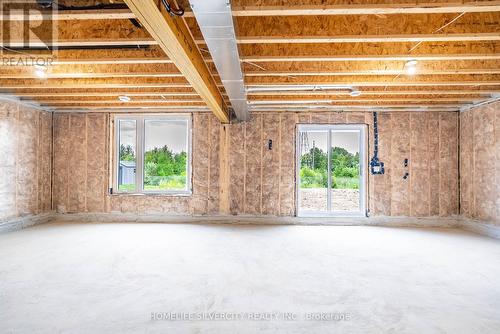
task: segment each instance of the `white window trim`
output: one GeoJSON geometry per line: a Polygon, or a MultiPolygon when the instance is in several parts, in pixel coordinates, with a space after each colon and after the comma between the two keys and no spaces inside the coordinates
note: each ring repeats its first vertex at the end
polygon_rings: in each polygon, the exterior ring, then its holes
{"type": "Polygon", "coordinates": [[[149,114],[136,114],[134,115],[115,115],[113,120],[114,124],[113,128],[114,134],[114,151],[113,155],[114,159],[113,178],[113,194],[128,195],[157,195],[180,196],[188,196],[192,195],[192,119],[191,115],[171,114],[167,115],[149,114]],[[186,121],[187,125],[187,138],[188,148],[187,157],[188,161],[186,169],[186,190],[144,190],[144,158],[145,136],[145,120],[166,121],[178,120],[186,121]],[[119,120],[136,120],[136,176],[135,178],[136,190],[128,192],[119,190],[118,183],[120,142],[119,129],[119,120]]]}

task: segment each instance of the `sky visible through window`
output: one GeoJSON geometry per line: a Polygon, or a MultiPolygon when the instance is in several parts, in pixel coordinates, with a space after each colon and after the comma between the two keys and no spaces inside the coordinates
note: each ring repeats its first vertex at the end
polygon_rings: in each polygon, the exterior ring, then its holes
{"type": "MultiPolygon", "coordinates": [[[[187,148],[187,135],[186,137],[187,122],[182,120],[177,121],[167,120],[169,121],[154,120],[156,121],[147,120],[147,133],[146,152],[156,147],[159,148],[166,145],[175,153],[186,152],[187,148]]],[[[135,146],[135,126],[134,122],[122,121],[121,126],[121,144],[126,145],[135,146]]]]}

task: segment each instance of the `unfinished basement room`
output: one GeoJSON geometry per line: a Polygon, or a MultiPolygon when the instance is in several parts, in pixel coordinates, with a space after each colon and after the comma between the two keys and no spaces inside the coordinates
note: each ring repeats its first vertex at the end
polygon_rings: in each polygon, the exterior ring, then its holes
{"type": "Polygon", "coordinates": [[[131,333],[214,334],[500,334],[500,0],[0,0],[0,334],[126,334],[131,333]]]}

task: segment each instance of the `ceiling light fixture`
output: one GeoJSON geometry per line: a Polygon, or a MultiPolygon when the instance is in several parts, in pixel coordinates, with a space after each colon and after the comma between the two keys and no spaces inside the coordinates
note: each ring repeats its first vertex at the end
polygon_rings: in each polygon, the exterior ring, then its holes
{"type": "Polygon", "coordinates": [[[417,66],[416,68],[417,62],[417,60],[408,60],[405,65],[406,73],[409,75],[415,75],[417,71],[417,66]]]}
{"type": "Polygon", "coordinates": [[[122,102],[130,102],[131,100],[132,99],[128,96],[122,95],[117,98],[122,102]]]}

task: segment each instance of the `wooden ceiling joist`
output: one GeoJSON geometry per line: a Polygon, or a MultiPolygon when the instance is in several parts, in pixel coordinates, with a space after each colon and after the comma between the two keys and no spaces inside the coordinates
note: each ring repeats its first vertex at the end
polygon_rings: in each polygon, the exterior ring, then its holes
{"type": "MultiPolygon", "coordinates": [[[[325,96],[318,97],[316,96],[303,96],[290,98],[289,96],[253,96],[250,102],[269,102],[288,101],[292,103],[307,103],[320,101],[325,103],[330,101],[337,102],[389,102],[400,101],[398,102],[408,101],[426,103],[430,101],[438,103],[447,102],[471,102],[483,100],[484,96],[464,97],[459,96],[449,97],[435,97],[431,99],[427,96],[411,97],[406,96],[394,97],[364,96],[357,97],[325,96]]],[[[64,97],[40,97],[36,100],[40,103],[67,103],[71,104],[78,103],[108,103],[115,104],[120,102],[117,96],[101,96],[75,97],[71,99],[64,97]]],[[[144,103],[148,102],[153,103],[204,103],[199,97],[182,96],[178,97],[166,96],[136,96],[131,99],[130,103],[144,103]]]]}
{"type": "Polygon", "coordinates": [[[15,49],[24,48],[27,46],[30,48],[43,48],[47,47],[60,48],[75,48],[98,47],[116,47],[139,46],[144,46],[157,45],[158,43],[153,39],[145,37],[146,38],[118,38],[112,39],[100,38],[70,39],[59,39],[48,42],[36,41],[32,41],[27,45],[26,41],[22,40],[17,40],[9,41],[5,43],[0,41],[0,46],[15,49]]]}
{"type": "Polygon", "coordinates": [[[330,101],[335,103],[342,102],[404,102],[427,103],[430,101],[437,103],[462,102],[473,102],[482,100],[482,97],[451,97],[441,98],[443,97],[429,99],[429,97],[409,97],[405,96],[399,97],[378,97],[374,98],[373,96],[369,97],[362,96],[349,98],[336,96],[323,96],[319,98],[314,96],[303,96],[299,97],[281,96],[252,96],[249,102],[260,102],[258,103],[271,102],[276,103],[280,101],[284,101],[294,103],[303,103],[328,102],[330,101]]]}
{"type": "Polygon", "coordinates": [[[348,107],[357,106],[366,106],[401,107],[411,107],[420,106],[437,108],[441,107],[446,108],[460,108],[458,107],[468,104],[466,103],[425,103],[423,104],[420,102],[413,103],[405,101],[401,102],[367,102],[359,101],[361,102],[354,102],[350,102],[338,103],[307,103],[301,104],[299,103],[295,104],[285,103],[281,104],[277,103],[272,103],[266,104],[250,105],[251,108],[262,108],[266,107],[271,108],[309,108],[307,107],[315,108],[335,106],[350,106],[348,107]]]}
{"type": "Polygon", "coordinates": [[[190,88],[191,84],[173,83],[128,83],[124,82],[106,83],[96,83],[92,80],[85,82],[76,81],[65,83],[58,82],[52,83],[48,83],[45,81],[36,81],[24,83],[0,83],[0,90],[6,91],[20,89],[29,89],[31,88],[43,90],[57,90],[80,89],[103,89],[118,88],[122,89],[127,88],[142,88],[140,89],[149,88],[190,88]]]}
{"type": "Polygon", "coordinates": [[[295,56],[243,56],[241,61],[250,63],[267,62],[327,62],[350,61],[364,62],[367,61],[406,61],[410,60],[429,61],[471,60],[500,60],[500,54],[451,54],[429,55],[402,54],[386,55],[356,55],[331,55],[303,56],[299,55],[295,56]]]}
{"type": "Polygon", "coordinates": [[[52,20],[62,21],[63,20],[108,20],[131,19],[135,18],[135,15],[128,9],[94,9],[90,10],[56,10],[52,11],[36,10],[32,10],[24,12],[18,11],[20,12],[13,11],[6,15],[3,16],[2,20],[7,21],[22,21],[27,20],[31,21],[52,20]]]}
{"type": "Polygon", "coordinates": [[[153,111],[158,112],[182,113],[197,112],[210,112],[209,108],[205,106],[177,107],[179,106],[160,106],[156,105],[146,106],[133,106],[126,104],[111,106],[102,105],[88,106],[82,107],[76,106],[56,106],[49,108],[56,111],[77,112],[87,112],[91,111],[107,113],[111,112],[114,113],[125,113],[133,111],[134,113],[138,113],[143,112],[145,113],[153,111]]]}
{"type": "Polygon", "coordinates": [[[48,92],[42,93],[38,92],[34,93],[17,93],[16,91],[16,96],[22,98],[36,98],[40,100],[44,98],[50,99],[71,98],[69,97],[78,98],[113,97],[117,98],[120,96],[139,97],[163,97],[172,98],[176,97],[183,98],[196,97],[200,96],[195,92],[191,93],[185,92],[187,93],[179,92],[180,93],[172,92],[163,92],[165,93],[149,92],[145,91],[140,93],[124,91],[115,93],[106,91],[95,91],[93,92],[80,92],[66,93],[62,92],[56,93],[48,92]]]}
{"type": "MultiPolygon", "coordinates": [[[[106,96],[102,95],[101,96],[95,95],[97,96],[79,96],[71,98],[67,96],[51,96],[39,97],[37,100],[44,103],[51,102],[62,102],[67,101],[70,103],[76,101],[86,102],[90,101],[97,102],[109,102],[119,101],[118,97],[122,95],[110,95],[106,96]]],[[[189,96],[183,95],[179,96],[157,95],[148,95],[134,96],[123,94],[128,96],[131,98],[131,102],[134,101],[151,101],[174,102],[184,102],[188,103],[195,102],[203,102],[199,96],[189,96]]],[[[24,97],[18,96],[22,99],[24,97]]]]}
{"type": "MultiPolygon", "coordinates": [[[[429,95],[429,98],[435,98],[437,94],[438,96],[447,95],[475,95],[479,94],[483,96],[490,96],[493,94],[500,94],[500,86],[497,90],[492,89],[486,90],[468,90],[467,87],[456,86],[454,91],[449,88],[429,90],[416,90],[420,87],[410,87],[414,90],[392,90],[394,89],[374,90],[364,89],[362,93],[364,95],[378,96],[399,95],[429,95]]],[[[341,96],[350,95],[350,91],[347,90],[343,91],[337,91],[317,90],[315,91],[269,91],[266,92],[262,91],[247,92],[249,96],[305,96],[327,96],[336,95],[341,96]]]]}
{"type": "MultiPolygon", "coordinates": [[[[106,73],[48,73],[46,78],[53,79],[78,78],[131,78],[152,77],[163,78],[180,77],[184,77],[179,73],[164,73],[142,72],[129,73],[127,72],[108,72],[106,73]]],[[[37,78],[36,74],[30,73],[25,74],[8,74],[2,75],[3,78],[16,79],[35,79],[37,78]]]]}
{"type": "MultiPolygon", "coordinates": [[[[173,63],[165,54],[158,45],[139,48],[134,47],[114,49],[91,49],[57,50],[57,52],[51,60],[50,66],[67,65],[92,65],[125,64],[171,64],[173,63]]],[[[35,61],[41,57],[46,57],[46,51],[33,50],[18,52],[20,51],[13,51],[3,50],[3,56],[7,58],[10,66],[31,66],[35,61]]]]}
{"type": "MultiPolygon", "coordinates": [[[[197,94],[191,86],[175,87],[165,87],[149,88],[145,89],[140,87],[114,88],[108,88],[104,89],[88,87],[79,87],[71,89],[67,89],[63,91],[56,90],[52,90],[40,89],[35,87],[31,87],[19,89],[16,90],[16,93],[23,94],[56,94],[54,95],[63,94],[98,94],[102,93],[107,94],[116,94],[123,95],[123,93],[137,94],[148,93],[156,93],[161,94],[166,93],[166,94],[170,93],[174,94],[179,93],[192,93],[197,94]]],[[[2,89],[0,86],[0,90],[2,89]]]]}
{"type": "Polygon", "coordinates": [[[311,106],[301,107],[292,107],[288,106],[278,107],[266,107],[252,108],[252,112],[309,112],[307,113],[316,112],[350,112],[354,111],[359,112],[387,111],[394,112],[396,111],[401,112],[407,112],[416,111],[420,112],[425,111],[441,111],[456,112],[460,110],[460,106],[454,107],[446,107],[440,106],[434,107],[414,105],[388,106],[360,105],[356,106],[339,105],[337,106],[323,106],[315,108],[311,106]]]}
{"type": "Polygon", "coordinates": [[[206,107],[176,107],[168,108],[168,106],[150,106],[144,107],[132,106],[123,104],[125,105],[113,106],[100,105],[80,107],[79,106],[73,107],[69,106],[57,107],[52,107],[49,109],[59,112],[69,112],[73,113],[78,112],[88,113],[86,112],[98,113],[102,113],[125,114],[133,112],[134,113],[152,113],[150,112],[159,113],[198,113],[202,112],[206,113],[211,111],[206,107]]]}
{"type": "Polygon", "coordinates": [[[176,65],[193,87],[207,104],[214,114],[222,123],[229,123],[229,114],[228,109],[214,79],[211,74],[205,62],[201,53],[197,47],[187,26],[182,18],[178,17],[173,17],[162,8],[158,6],[158,2],[153,0],[124,0],[142,24],[159,44],[160,46],[167,55],[176,65]]]}
{"type": "Polygon", "coordinates": [[[205,105],[203,101],[180,100],[178,101],[154,100],[134,100],[125,103],[121,101],[117,100],[110,100],[106,101],[96,100],[72,100],[50,101],[41,100],[36,102],[40,103],[43,106],[73,106],[75,105],[84,107],[88,105],[116,105],[114,104],[123,105],[135,105],[144,106],[154,104],[158,104],[166,106],[175,106],[179,107],[186,106],[203,106],[205,105]]]}
{"type": "MultiPolygon", "coordinates": [[[[500,41],[500,33],[463,33],[461,34],[411,34],[389,35],[342,35],[320,36],[245,36],[237,38],[238,44],[262,44],[309,43],[317,44],[326,43],[378,43],[419,42],[438,42],[443,41],[447,42],[468,41],[500,41]]],[[[203,44],[204,40],[197,40],[197,43],[203,44]]]]}
{"type": "MultiPolygon", "coordinates": [[[[418,81],[403,83],[405,82],[389,82],[371,81],[373,82],[365,81],[326,81],[322,82],[316,81],[311,81],[305,83],[307,84],[319,85],[326,84],[333,84],[346,85],[356,87],[394,87],[403,86],[422,87],[445,86],[496,86],[500,85],[500,80],[494,81],[452,81],[418,81]]],[[[269,87],[279,82],[269,83],[263,83],[257,84],[254,82],[250,82],[248,87],[269,87]]]]}
{"type": "Polygon", "coordinates": [[[392,4],[368,4],[322,5],[294,4],[278,6],[261,5],[233,6],[233,15],[238,17],[247,16],[293,16],[298,15],[302,16],[311,15],[374,15],[397,14],[421,14],[444,13],[454,13],[489,12],[500,11],[500,1],[461,1],[439,2],[421,2],[407,3],[394,1],[392,4]]]}

